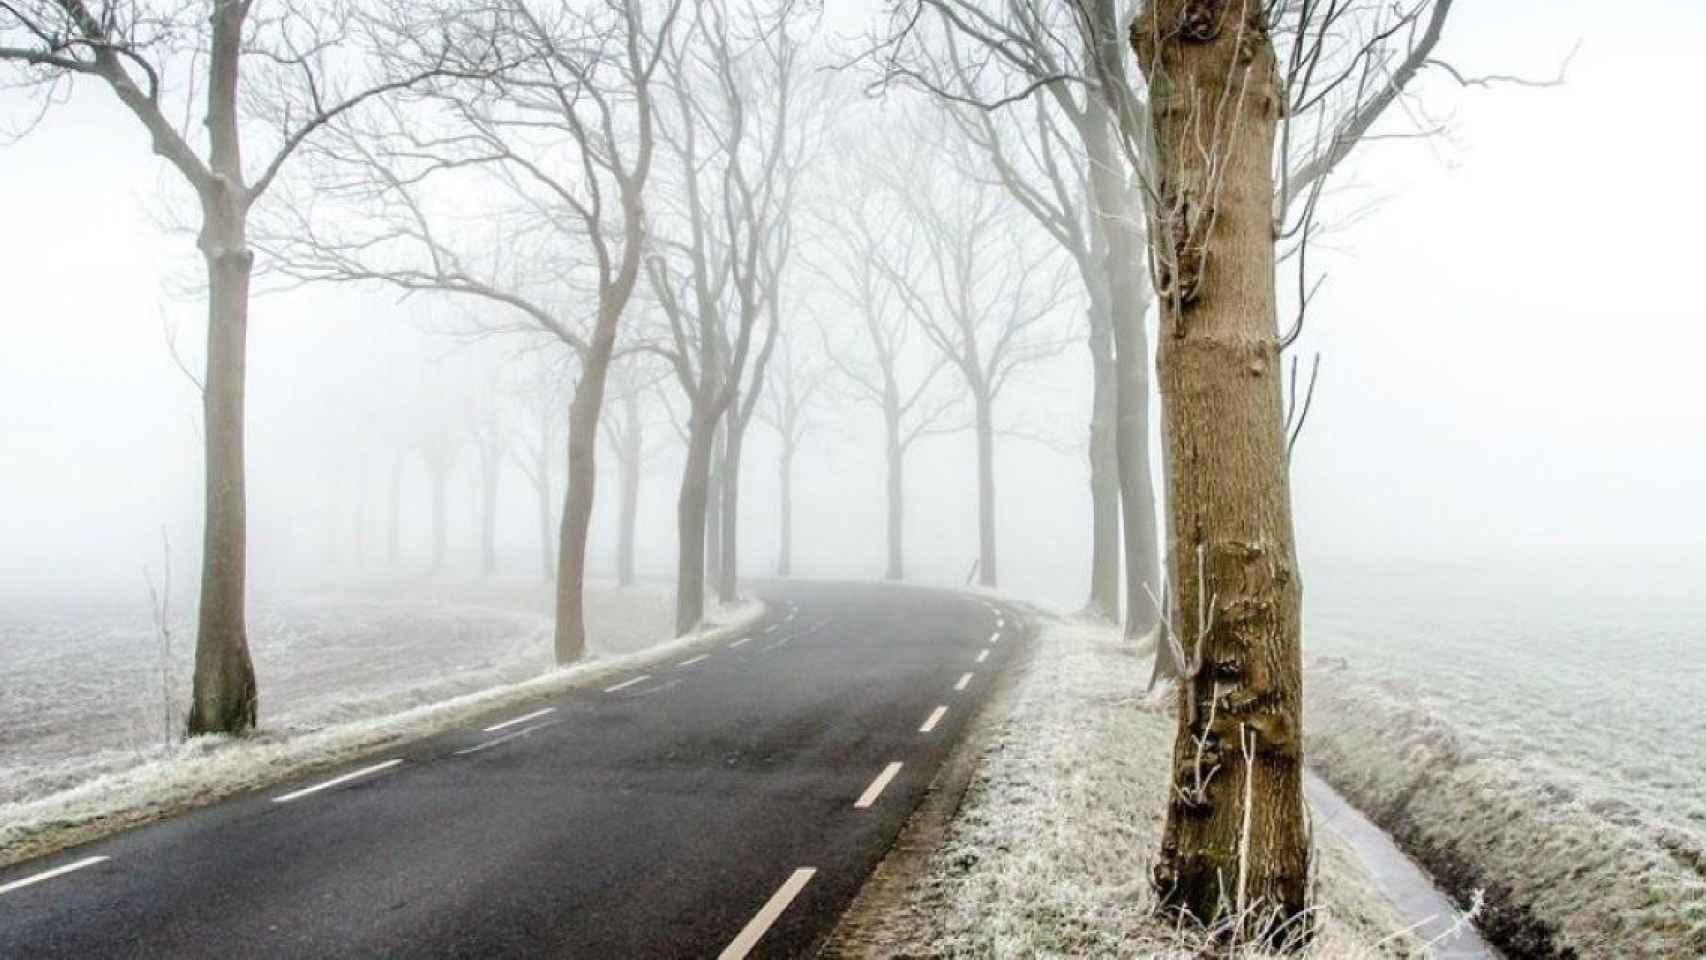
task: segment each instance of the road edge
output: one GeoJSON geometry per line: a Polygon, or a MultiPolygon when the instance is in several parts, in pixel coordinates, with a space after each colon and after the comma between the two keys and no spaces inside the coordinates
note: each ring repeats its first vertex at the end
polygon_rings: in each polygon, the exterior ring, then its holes
{"type": "MultiPolygon", "coordinates": [[[[139,775],[149,764],[100,777],[60,792],[16,805],[21,808],[44,807],[49,811],[38,815],[39,826],[25,818],[17,839],[0,846],[0,869],[6,869],[254,792],[423,742],[481,718],[559,697],[573,690],[597,687],[613,674],[644,668],[701,648],[717,645],[763,621],[775,608],[756,593],[745,598],[754,608],[726,624],[715,624],[688,636],[665,640],[643,650],[561,668],[520,683],[493,687],[393,714],[300,732],[271,741],[260,738],[199,738],[213,744],[210,753],[245,747],[277,747],[282,755],[244,778],[186,775],[172,788],[126,801],[92,802],[85,811],[52,817],[53,804],[70,807],[79,796],[139,775]],[[313,742],[316,738],[332,741],[316,751],[313,742]]],[[[168,765],[183,759],[156,761],[168,765]]]]}
{"type": "Polygon", "coordinates": [[[906,894],[915,881],[925,873],[929,860],[945,839],[983,760],[996,740],[1001,724],[1011,713],[1016,691],[1034,665],[1040,624],[1066,619],[1031,605],[979,591],[970,594],[1002,606],[1023,625],[1022,641],[1007,668],[996,675],[989,693],[968,718],[965,735],[951,749],[920,802],[833,927],[810,954],[822,960],[854,960],[885,955],[877,952],[876,946],[893,940],[883,934],[908,899],[906,894]]]}

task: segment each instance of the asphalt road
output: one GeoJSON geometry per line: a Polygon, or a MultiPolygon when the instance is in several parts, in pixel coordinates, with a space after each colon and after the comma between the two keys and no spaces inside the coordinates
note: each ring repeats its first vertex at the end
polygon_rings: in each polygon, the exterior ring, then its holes
{"type": "Polygon", "coordinates": [[[529,704],[418,743],[0,871],[0,958],[559,957],[808,957],[828,933],[918,803],[977,704],[1025,636],[1017,615],[976,597],[870,584],[784,583],[759,588],[772,609],[748,634],[589,688],[529,704]]]}

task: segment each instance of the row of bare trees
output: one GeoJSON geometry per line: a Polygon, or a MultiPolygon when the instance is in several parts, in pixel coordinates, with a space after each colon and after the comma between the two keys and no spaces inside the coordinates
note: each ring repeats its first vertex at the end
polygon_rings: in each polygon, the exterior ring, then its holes
{"type": "Polygon", "coordinates": [[[536,493],[542,566],[556,577],[556,658],[571,663],[585,652],[584,588],[600,434],[619,463],[620,579],[634,578],[634,514],[647,446],[640,397],[657,393],[675,411],[686,451],[678,498],[677,629],[686,633],[702,620],[707,591],[733,600],[740,575],[741,464],[754,418],[770,423],[781,439],[779,570],[792,569],[793,454],[829,379],[872,398],[883,412],[888,452],[889,576],[903,576],[904,453],[921,438],[957,429],[976,432],[980,578],[995,584],[996,405],[1017,371],[1057,352],[1065,341],[1053,318],[1066,298],[1062,269],[988,180],[991,164],[913,115],[897,128],[911,132],[852,152],[871,198],[853,198],[818,164],[828,143],[849,140],[855,108],[824,64],[810,5],[780,0],[733,6],[711,0],[604,0],[541,6],[522,0],[204,0],[23,0],[0,7],[0,53],[49,115],[72,81],[97,81],[123,104],[194,197],[206,282],[208,337],[205,359],[206,516],[191,732],[244,732],[256,723],[258,698],[244,623],[246,540],[244,423],[247,305],[257,275],[264,288],[361,283],[463,304],[476,338],[509,335],[531,358],[508,415],[485,396],[462,417],[440,417],[392,459],[389,552],[397,556],[405,463],[418,455],[430,478],[435,566],[445,562],[448,476],[467,450],[480,479],[481,567],[495,569],[499,479],[510,464],[523,470],[536,493]],[[618,409],[604,410],[612,381],[618,409]]]}

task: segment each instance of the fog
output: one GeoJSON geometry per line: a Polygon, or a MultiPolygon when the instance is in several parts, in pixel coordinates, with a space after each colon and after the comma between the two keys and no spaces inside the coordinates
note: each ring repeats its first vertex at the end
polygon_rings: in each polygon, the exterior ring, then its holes
{"type": "MultiPolygon", "coordinates": [[[[1687,226],[1706,211],[1694,174],[1699,131],[1677,122],[1668,92],[1687,85],[1701,11],[1653,3],[1648,16],[1581,3],[1480,5],[1457,13],[1446,42],[1452,61],[1471,71],[1549,76],[1578,42],[1563,87],[1461,89],[1442,76],[1428,78],[1409,121],[1388,120],[1392,132],[1439,125],[1441,137],[1373,143],[1356,155],[1324,207],[1337,226],[1317,256],[1328,278],[1312,307],[1300,351],[1324,356],[1319,391],[1292,471],[1304,565],[1505,561],[1524,556],[1614,553],[1632,578],[1647,563],[1694,563],[1706,534],[1706,509],[1696,491],[1706,463],[1706,408],[1695,392],[1704,349],[1687,226]]],[[[5,338],[0,354],[0,571],[9,591],[119,592],[141,597],[141,569],[159,562],[161,529],[168,531],[180,570],[194,570],[200,492],[197,394],[170,358],[165,330],[177,328],[187,362],[198,363],[202,333],[193,236],[167,227],[185,196],[106,92],[85,83],[35,131],[1,150],[5,338]]],[[[384,410],[425,415],[470,378],[455,330],[472,307],[425,293],[405,299],[377,288],[306,288],[259,298],[254,306],[249,427],[254,573],[261,581],[323,574],[328,563],[353,565],[353,545],[332,542],[369,491],[368,563],[380,562],[384,410]]],[[[999,448],[998,519],[1006,586],[1055,604],[1072,605],[1087,589],[1088,503],[1082,434],[1088,399],[1086,355],[1072,348],[1026,376],[1000,409],[1001,427],[1026,433],[999,448]]],[[[799,456],[797,572],[828,577],[881,573],[881,456],[875,414],[832,387],[799,456]]],[[[969,434],[923,441],[909,475],[909,546],[918,576],[939,582],[959,579],[977,552],[969,434]]],[[[774,564],[774,438],[758,425],[745,461],[743,556],[753,574],[774,564]]],[[[672,570],[677,443],[647,462],[639,534],[640,565],[655,575],[672,570]]],[[[530,496],[521,475],[507,470],[501,511],[503,565],[516,572],[537,566],[530,496]]],[[[458,564],[473,564],[472,448],[461,451],[451,533],[458,564]]],[[[420,464],[409,465],[404,554],[417,563],[425,552],[420,464]]],[[[609,564],[613,486],[606,480],[596,515],[594,568],[609,564]]],[[[829,4],[829,25],[849,34],[863,23],[856,5],[829,4]]],[[[654,439],[674,437],[661,410],[650,410],[654,439]]],[[[525,346],[482,342],[487,357],[525,346]]]]}

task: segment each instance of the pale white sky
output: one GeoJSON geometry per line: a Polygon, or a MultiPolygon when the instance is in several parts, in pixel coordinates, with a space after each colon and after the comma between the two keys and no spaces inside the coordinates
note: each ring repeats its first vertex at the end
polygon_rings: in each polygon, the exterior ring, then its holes
{"type": "MultiPolygon", "coordinates": [[[[1693,3],[1500,2],[1458,5],[1443,50],[1467,71],[1548,74],[1578,39],[1583,43],[1564,88],[1461,90],[1437,77],[1423,88],[1429,112],[1450,122],[1446,140],[1371,144],[1349,167],[1340,201],[1346,208],[1379,201],[1370,214],[1336,235],[1303,349],[1325,353],[1323,381],[1294,469],[1298,524],[1306,560],[1471,558],[1569,544],[1637,551],[1656,545],[1696,550],[1706,539],[1706,404],[1698,394],[1706,339],[1694,226],[1706,220],[1699,126],[1683,121],[1682,93],[1694,87],[1706,12],[1693,3]]],[[[175,317],[192,345],[200,336],[198,306],[166,295],[164,277],[195,265],[192,240],[157,227],[170,177],[147,152],[144,137],[102,91],[89,86],[22,142],[0,147],[0,576],[15,583],[84,578],[129,585],[155,556],[162,523],[181,546],[196,540],[200,469],[194,394],[166,357],[161,322],[175,317]]],[[[319,291],[260,300],[254,310],[251,440],[256,537],[263,555],[312,560],[317,542],[301,521],[327,501],[349,510],[351,479],[339,493],[321,430],[351,408],[337,391],[417,392],[446,346],[413,333],[436,306],[378,293],[319,291]]],[[[1087,554],[1085,476],[1077,458],[1014,441],[1001,452],[1003,561],[1010,580],[1056,600],[1081,594],[1087,554]]],[[[849,410],[807,448],[798,493],[802,569],[846,574],[880,568],[880,459],[867,415],[849,410]]],[[[939,576],[958,576],[975,550],[969,444],[950,439],[924,449],[912,468],[917,565],[939,576]]],[[[668,567],[677,461],[664,456],[649,475],[642,538],[656,568],[668,567]]],[[[773,524],[760,513],[773,487],[769,440],[756,439],[748,468],[748,541],[753,568],[769,566],[773,524]]],[[[1014,408],[1071,406],[1087,395],[1082,351],[1071,351],[1014,408]]],[[[506,492],[506,539],[517,567],[532,560],[530,502],[518,476],[506,492]]],[[[857,21],[853,5],[827,0],[835,22],[857,21]]],[[[466,549],[473,529],[462,520],[455,535],[466,549]]]]}

